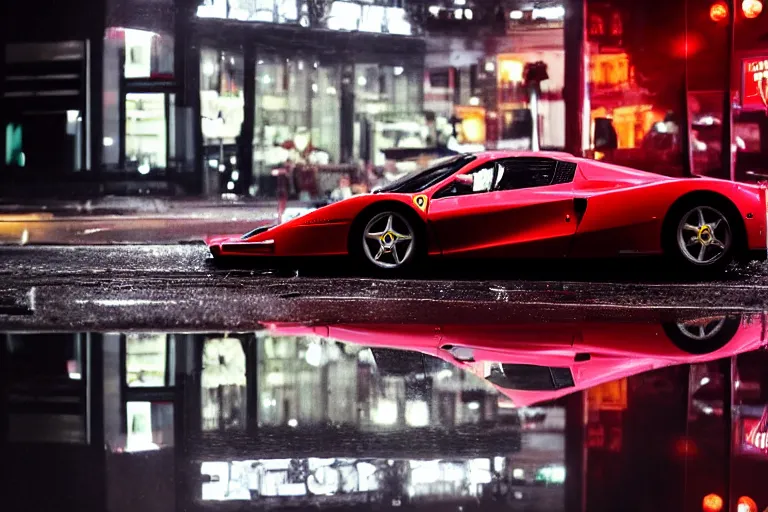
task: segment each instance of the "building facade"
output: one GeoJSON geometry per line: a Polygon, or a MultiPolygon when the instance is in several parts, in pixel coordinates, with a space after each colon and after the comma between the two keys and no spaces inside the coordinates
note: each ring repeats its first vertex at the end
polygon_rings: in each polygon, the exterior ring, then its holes
{"type": "Polygon", "coordinates": [[[338,172],[353,172],[375,159],[376,152],[403,135],[389,125],[416,120],[422,113],[425,41],[413,32],[406,9],[396,0],[371,5],[344,1],[328,2],[241,1],[134,0],[94,3],[36,7],[47,15],[35,16],[22,5],[6,6],[2,89],[3,161],[3,195],[66,193],[67,188],[87,196],[100,193],[198,195],[236,194],[243,196],[275,196],[277,169],[292,164],[326,168],[338,172]],[[71,26],[58,23],[63,17],[76,19],[71,26]],[[8,19],[26,20],[16,27],[8,19]]]}

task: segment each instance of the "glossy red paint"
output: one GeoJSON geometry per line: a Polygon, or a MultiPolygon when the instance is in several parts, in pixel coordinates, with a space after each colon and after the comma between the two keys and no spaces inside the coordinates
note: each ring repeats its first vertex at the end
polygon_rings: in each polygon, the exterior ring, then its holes
{"type": "Polygon", "coordinates": [[[672,178],[557,152],[521,152],[499,151],[477,154],[475,159],[455,174],[467,173],[493,160],[529,156],[546,157],[577,164],[577,169],[573,182],[542,187],[434,198],[435,194],[454,180],[454,175],[417,194],[389,193],[359,195],[324,207],[244,239],[240,236],[217,236],[206,240],[214,256],[268,256],[290,257],[347,255],[350,230],[353,222],[368,208],[391,202],[412,210],[426,225],[428,252],[431,256],[454,257],[512,257],[557,258],[611,257],[626,254],[657,254],[661,252],[661,231],[664,218],[675,201],[690,193],[705,192],[718,195],[730,201],[739,213],[746,232],[745,246],[753,250],[766,249],[766,192],[757,186],[707,178],[672,178]],[[414,198],[426,195],[426,204],[423,210],[415,205],[414,198]],[[586,211],[578,212],[577,201],[586,202],[586,211]]]}
{"type": "Polygon", "coordinates": [[[558,390],[538,391],[509,389],[497,386],[498,391],[512,400],[516,407],[523,407],[554,399],[607,382],[667,366],[711,361],[767,346],[762,316],[746,315],[738,320],[738,327],[733,335],[723,340],[720,346],[705,354],[693,355],[677,347],[661,324],[605,323],[549,323],[502,325],[442,325],[362,324],[310,326],[287,323],[266,324],[267,328],[281,335],[314,335],[375,348],[386,348],[415,351],[440,358],[483,379],[490,363],[534,365],[540,367],[569,368],[575,385],[558,390]],[[473,361],[460,360],[457,349],[471,350],[473,361]]]}

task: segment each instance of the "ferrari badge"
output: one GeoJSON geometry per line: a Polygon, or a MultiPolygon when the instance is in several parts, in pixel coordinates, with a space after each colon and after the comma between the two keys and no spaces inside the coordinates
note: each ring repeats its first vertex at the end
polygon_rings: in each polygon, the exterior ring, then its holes
{"type": "Polygon", "coordinates": [[[413,201],[416,206],[422,211],[426,211],[427,203],[427,196],[422,194],[423,195],[418,195],[413,198],[413,201]]]}

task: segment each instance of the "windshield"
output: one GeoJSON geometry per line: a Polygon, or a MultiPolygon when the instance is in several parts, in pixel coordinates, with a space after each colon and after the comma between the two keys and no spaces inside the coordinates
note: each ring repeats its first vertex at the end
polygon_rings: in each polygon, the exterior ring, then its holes
{"type": "Polygon", "coordinates": [[[455,173],[477,157],[473,155],[463,154],[461,155],[453,156],[438,160],[436,164],[428,168],[416,171],[396,180],[389,184],[378,189],[377,192],[388,192],[411,193],[420,192],[439,182],[455,173]]]}

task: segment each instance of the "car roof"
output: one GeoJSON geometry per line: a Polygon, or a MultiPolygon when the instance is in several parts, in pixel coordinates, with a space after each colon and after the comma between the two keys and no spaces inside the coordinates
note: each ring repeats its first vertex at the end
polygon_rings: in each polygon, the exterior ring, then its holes
{"type": "Polygon", "coordinates": [[[484,160],[492,160],[502,158],[529,157],[554,158],[567,161],[576,162],[583,160],[583,158],[579,158],[574,156],[569,153],[556,151],[514,151],[497,150],[493,151],[488,151],[473,153],[477,158],[484,160]]]}

